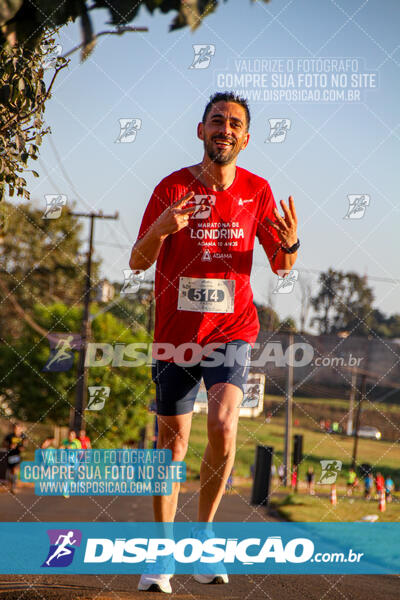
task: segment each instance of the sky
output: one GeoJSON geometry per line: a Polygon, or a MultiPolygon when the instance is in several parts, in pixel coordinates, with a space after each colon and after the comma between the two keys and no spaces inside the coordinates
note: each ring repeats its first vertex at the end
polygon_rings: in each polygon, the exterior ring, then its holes
{"type": "MultiPolygon", "coordinates": [[[[32,200],[45,207],[44,194],[62,193],[81,210],[102,210],[106,215],[119,211],[119,220],[95,222],[95,251],[103,261],[102,274],[112,281],[122,281],[145,207],[156,184],[174,170],[202,161],[203,145],[196,135],[196,128],[211,93],[233,89],[247,92],[251,111],[250,144],[238,157],[238,165],[268,179],[277,202],[293,195],[298,216],[301,245],[296,266],[300,277],[310,281],[313,295],[318,291],[317,273],[331,268],[366,275],[375,295],[375,306],[386,314],[399,313],[400,264],[399,259],[399,82],[400,50],[398,39],[400,4],[394,0],[271,0],[267,3],[243,0],[229,0],[208,16],[194,33],[187,28],[172,32],[167,31],[174,13],[150,15],[143,6],[133,25],[147,27],[149,32],[100,37],[93,53],[83,64],[75,52],[68,67],[59,73],[44,116],[53,133],[45,137],[36,166],[41,178],[28,178],[32,200]],[[142,125],[131,143],[118,143],[121,119],[140,119],[142,125]],[[210,45],[213,53],[206,68],[191,68],[195,54],[193,45],[210,45]],[[273,118],[287,125],[282,141],[268,141],[273,118]],[[349,206],[362,196],[365,204],[347,219],[349,206]],[[235,88],[234,75],[249,74],[245,87],[235,88]],[[277,100],[270,97],[272,89],[281,94],[277,100]],[[303,93],[302,100],[295,100],[294,92],[303,93]],[[331,101],[320,100],[324,92],[331,101]]],[[[298,320],[300,301],[299,284],[288,294],[272,294],[277,278],[272,273],[263,250],[256,241],[252,277],[255,301],[268,304],[268,297],[282,319],[292,314],[298,320]]],[[[79,43],[80,35],[77,23],[63,27],[58,38],[64,54],[79,43]]],[[[93,11],[92,16],[96,33],[109,28],[107,11],[93,11]]]]}

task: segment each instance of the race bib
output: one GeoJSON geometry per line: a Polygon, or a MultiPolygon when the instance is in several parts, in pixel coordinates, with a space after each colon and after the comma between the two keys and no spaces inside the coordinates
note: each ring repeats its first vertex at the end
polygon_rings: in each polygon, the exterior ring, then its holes
{"type": "Polygon", "coordinates": [[[234,302],[235,280],[222,279],[200,278],[180,277],[179,285],[178,310],[183,310],[201,312],[224,313],[234,313],[234,302]]]}

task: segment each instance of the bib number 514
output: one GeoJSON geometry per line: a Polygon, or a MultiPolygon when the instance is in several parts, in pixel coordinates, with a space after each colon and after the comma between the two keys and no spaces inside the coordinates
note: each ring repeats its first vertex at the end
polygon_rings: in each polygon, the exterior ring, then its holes
{"type": "Polygon", "coordinates": [[[222,302],[225,297],[224,290],[218,289],[190,288],[188,292],[188,299],[193,301],[200,302],[222,302]]]}

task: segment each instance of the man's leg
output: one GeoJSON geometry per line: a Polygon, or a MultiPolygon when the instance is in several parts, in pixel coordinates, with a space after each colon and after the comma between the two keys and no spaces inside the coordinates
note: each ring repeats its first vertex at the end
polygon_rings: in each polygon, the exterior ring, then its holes
{"type": "MultiPolygon", "coordinates": [[[[182,461],[186,454],[191,425],[192,411],[190,412],[173,416],[157,415],[158,426],[157,449],[170,449],[172,452],[172,461],[182,461]]],[[[163,526],[165,537],[173,536],[173,523],[176,511],[179,491],[180,486],[179,482],[172,482],[172,494],[168,496],[163,495],[159,496],[153,496],[153,512],[155,521],[165,523],[163,526]]],[[[154,574],[152,571],[143,573],[138,584],[138,590],[143,591],[172,593],[170,579],[174,572],[174,565],[170,561],[167,566],[172,568],[165,573],[161,574],[154,574]]]]}
{"type": "MultiPolygon", "coordinates": [[[[185,414],[170,416],[157,415],[158,427],[157,449],[172,449],[172,461],[182,461],[186,455],[191,426],[192,416],[192,411],[185,414]]],[[[154,520],[158,522],[173,522],[175,517],[180,486],[180,482],[172,482],[172,494],[169,496],[153,496],[153,504],[154,520]]]]}
{"type": "Polygon", "coordinates": [[[236,449],[236,439],[240,405],[243,398],[243,392],[238,386],[228,383],[216,383],[208,390],[208,442],[201,466],[200,477],[200,488],[198,522],[211,522],[213,519],[225,489],[226,482],[233,467],[236,449]]]}

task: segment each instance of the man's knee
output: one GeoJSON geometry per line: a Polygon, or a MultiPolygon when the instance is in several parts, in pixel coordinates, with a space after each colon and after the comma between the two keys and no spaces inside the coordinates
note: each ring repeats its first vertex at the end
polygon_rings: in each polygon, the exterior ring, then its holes
{"type": "Polygon", "coordinates": [[[223,456],[227,456],[235,452],[236,440],[236,422],[232,419],[225,419],[223,420],[216,420],[208,424],[208,437],[212,450],[223,456]]]}
{"type": "Polygon", "coordinates": [[[159,430],[158,434],[157,443],[157,449],[170,449],[172,452],[172,460],[176,461],[183,460],[186,454],[188,446],[188,440],[182,436],[179,432],[169,431],[168,430],[164,431],[159,430]]]}

